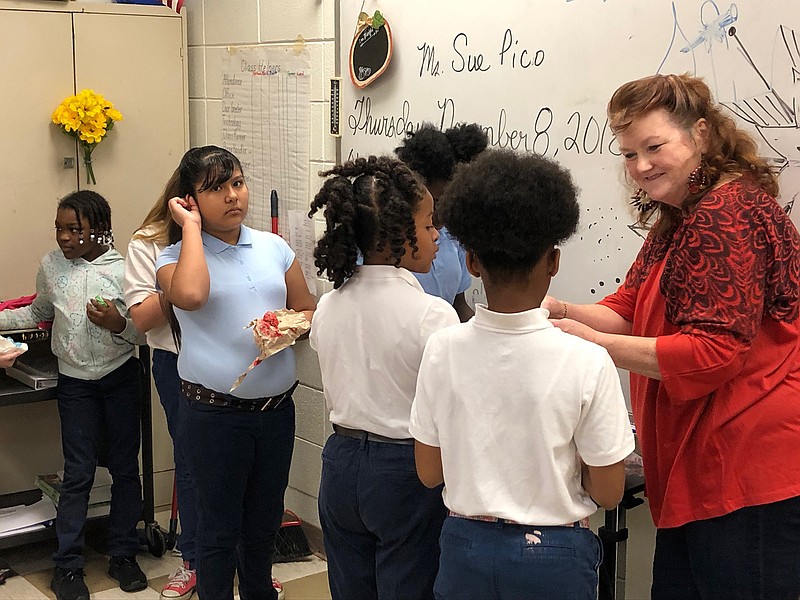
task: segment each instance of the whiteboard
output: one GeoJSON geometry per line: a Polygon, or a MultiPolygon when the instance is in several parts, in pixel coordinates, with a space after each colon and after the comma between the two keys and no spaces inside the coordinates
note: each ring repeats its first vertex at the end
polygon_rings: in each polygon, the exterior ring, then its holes
{"type": "MultiPolygon", "coordinates": [[[[612,93],[621,83],[658,72],[687,72],[704,77],[717,98],[759,140],[763,154],[781,169],[781,204],[790,211],[800,188],[800,137],[796,111],[800,85],[800,0],[741,0],[735,4],[697,0],[515,0],[484,2],[469,0],[339,0],[339,53],[342,74],[342,158],[392,152],[406,133],[427,120],[445,129],[458,122],[479,122],[488,132],[491,146],[541,153],[569,168],[580,190],[581,220],[578,232],[563,248],[561,270],[551,285],[551,292],[574,302],[595,302],[618,287],[642,242],[644,233],[635,227],[616,141],[606,122],[605,107],[612,93]],[[361,6],[370,16],[378,8],[392,27],[395,51],[389,69],[369,87],[359,90],[347,79],[347,56],[361,6]]],[[[479,281],[467,296],[472,301],[483,299],[479,281]]]]}

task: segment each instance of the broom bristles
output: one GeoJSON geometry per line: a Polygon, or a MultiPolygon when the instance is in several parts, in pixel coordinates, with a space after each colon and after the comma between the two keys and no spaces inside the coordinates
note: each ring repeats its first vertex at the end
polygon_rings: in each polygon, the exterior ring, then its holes
{"type": "Polygon", "coordinates": [[[276,537],[274,558],[273,556],[273,562],[287,562],[310,556],[312,553],[305,534],[302,528],[302,521],[293,511],[285,510],[283,516],[281,526],[276,537]]]}

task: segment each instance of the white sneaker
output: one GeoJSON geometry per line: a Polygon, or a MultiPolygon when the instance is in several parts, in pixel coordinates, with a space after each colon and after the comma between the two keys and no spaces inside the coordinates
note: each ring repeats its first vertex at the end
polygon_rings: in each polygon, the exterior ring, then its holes
{"type": "Polygon", "coordinates": [[[196,571],[188,568],[188,563],[184,562],[182,566],[177,569],[169,581],[161,591],[161,597],[171,600],[185,600],[189,598],[194,594],[196,587],[196,571]]]}

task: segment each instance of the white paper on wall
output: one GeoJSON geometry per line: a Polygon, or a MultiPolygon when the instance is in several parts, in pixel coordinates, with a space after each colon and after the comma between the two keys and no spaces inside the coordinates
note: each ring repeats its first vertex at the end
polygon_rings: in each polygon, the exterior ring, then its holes
{"type": "Polygon", "coordinates": [[[292,245],[292,238],[287,236],[290,211],[308,211],[309,204],[311,67],[310,54],[306,48],[298,52],[292,47],[243,47],[231,49],[222,60],[222,145],[236,155],[242,163],[250,193],[250,205],[246,224],[260,230],[272,231],[271,194],[275,189],[278,199],[278,231],[292,245]]]}
{"type": "Polygon", "coordinates": [[[312,294],[316,293],[316,269],[313,254],[315,245],[314,224],[313,220],[307,216],[308,211],[294,210],[290,210],[288,215],[289,221],[289,236],[290,244],[295,252],[298,261],[303,271],[308,287],[312,294]]]}

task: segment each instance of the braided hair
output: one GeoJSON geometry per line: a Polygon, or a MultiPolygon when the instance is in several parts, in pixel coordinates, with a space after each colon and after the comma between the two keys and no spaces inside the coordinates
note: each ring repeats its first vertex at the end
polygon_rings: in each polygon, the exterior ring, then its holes
{"type": "Polygon", "coordinates": [[[359,254],[365,257],[388,250],[391,263],[398,267],[408,244],[414,256],[418,250],[414,215],[424,194],[422,183],[402,161],[387,156],[365,158],[361,157],[320,173],[326,180],[312,202],[309,217],[324,208],[326,231],[318,242],[314,252],[318,275],[325,274],[337,290],[355,272],[359,254]]]}
{"type": "MultiPolygon", "coordinates": [[[[58,204],[57,209],[72,209],[79,224],[84,217],[88,221],[90,228],[88,235],[91,240],[96,240],[100,244],[113,246],[113,233],[111,225],[111,209],[106,199],[96,192],[89,190],[81,190],[70,194],[61,199],[58,204]]],[[[80,239],[84,240],[84,233],[81,228],[80,239]]]]}

